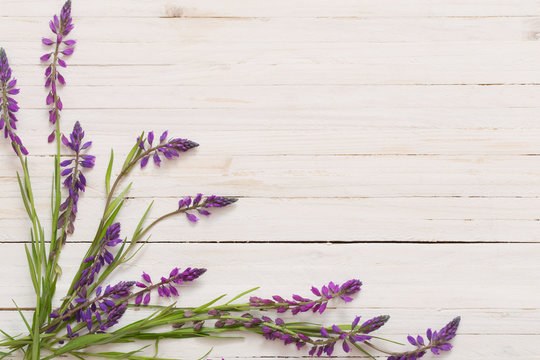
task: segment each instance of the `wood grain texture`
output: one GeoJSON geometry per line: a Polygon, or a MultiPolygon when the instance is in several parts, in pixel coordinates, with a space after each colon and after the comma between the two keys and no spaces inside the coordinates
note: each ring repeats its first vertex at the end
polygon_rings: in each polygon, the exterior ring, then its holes
{"type": "MultiPolygon", "coordinates": [[[[537,345],[540,334],[540,240],[540,74],[539,67],[540,1],[536,0],[335,0],[295,0],[272,2],[261,0],[97,0],[74,3],[76,51],[64,73],[69,85],[61,90],[65,131],[79,119],[93,142],[92,153],[98,155],[97,167],[88,173],[89,186],[81,201],[78,225],[62,260],[66,281],[79,260],[103,209],[103,177],[111,146],[120,159],[142,130],[164,131],[199,142],[200,148],[161,169],[148,168],[133,175],[134,186],[125,210],[120,214],[125,235],[132,232],[145,205],[155,200],[151,219],[175,207],[178,197],[199,192],[238,196],[242,201],[193,226],[178,218],[157,227],[136,262],[123,268],[117,279],[137,277],[143,269],[158,275],[172,265],[206,266],[210,271],[198,282],[185,287],[180,300],[190,305],[223,293],[234,294],[260,284],[262,295],[294,293],[329,280],[363,279],[365,289],[351,305],[336,304],[321,322],[347,322],[355,315],[392,314],[392,320],[383,333],[401,341],[407,334],[442,325],[456,314],[464,319],[450,359],[539,360],[537,345]]],[[[43,75],[41,36],[47,35],[47,20],[62,6],[58,0],[0,0],[0,45],[6,48],[21,88],[20,134],[31,150],[29,159],[37,202],[45,226],[49,225],[51,147],[44,141],[48,132],[43,75]]],[[[0,283],[0,328],[13,333],[25,331],[10,299],[29,310],[33,304],[22,244],[28,241],[28,222],[19,199],[15,173],[18,164],[6,142],[0,142],[0,196],[0,268],[5,275],[0,283]]],[[[212,356],[239,359],[299,359],[305,354],[254,338],[217,344],[212,356]]],[[[160,356],[197,359],[211,347],[209,340],[164,343],[160,347],[160,356]]]]}

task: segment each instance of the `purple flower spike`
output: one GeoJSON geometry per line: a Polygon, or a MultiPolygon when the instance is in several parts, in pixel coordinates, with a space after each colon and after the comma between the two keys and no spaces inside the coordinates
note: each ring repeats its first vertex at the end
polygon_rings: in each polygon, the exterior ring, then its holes
{"type": "Polygon", "coordinates": [[[434,355],[440,355],[442,351],[449,351],[453,348],[449,341],[455,337],[460,321],[460,317],[456,317],[438,332],[433,332],[429,328],[426,333],[429,343],[425,344],[424,338],[419,335],[415,338],[410,335],[406,338],[411,345],[416,346],[416,350],[409,351],[404,353],[393,355],[387,358],[387,360],[416,360],[424,356],[429,349],[434,355]]]}
{"type": "MultiPolygon", "coordinates": [[[[269,340],[282,340],[285,345],[293,343],[300,349],[306,345],[310,345],[309,355],[319,357],[324,354],[330,356],[333,354],[335,346],[340,343],[343,350],[346,354],[352,349],[350,344],[354,344],[371,340],[371,336],[362,333],[362,329],[353,327],[349,330],[343,330],[334,324],[329,328],[322,327],[320,331],[320,335],[312,332],[309,336],[293,328],[288,328],[286,323],[278,317],[274,322],[269,316],[255,317],[251,313],[247,313],[241,316],[247,320],[242,325],[248,329],[259,325],[263,337],[269,340]]],[[[352,321],[357,322],[359,317],[352,321]]]]}
{"type": "Polygon", "coordinates": [[[0,131],[3,129],[4,137],[10,139],[13,148],[16,154],[28,155],[28,151],[23,145],[21,140],[15,132],[17,128],[16,123],[18,120],[15,114],[19,109],[18,103],[12,96],[19,94],[19,89],[15,87],[17,83],[17,79],[12,79],[12,71],[9,64],[7,56],[3,48],[0,48],[0,131]]]}
{"type": "MultiPolygon", "coordinates": [[[[105,235],[100,242],[100,246],[96,255],[93,257],[87,259],[87,263],[92,264],[83,270],[80,278],[75,285],[75,289],[80,290],[90,285],[94,282],[96,276],[100,273],[101,269],[111,264],[115,259],[113,254],[107,249],[117,245],[122,242],[120,235],[120,223],[114,223],[107,228],[105,235]]],[[[106,289],[103,294],[107,295],[110,293],[110,289],[106,289]]],[[[136,285],[134,281],[132,285],[136,285]]]]}
{"type": "Polygon", "coordinates": [[[386,323],[390,318],[390,316],[386,315],[381,315],[366,321],[362,324],[360,328],[361,328],[363,333],[369,333],[377,330],[386,324],[386,323]]]}
{"type": "MultiPolygon", "coordinates": [[[[51,60],[45,71],[46,80],[45,87],[50,89],[49,93],[46,101],[47,105],[51,105],[49,112],[49,121],[54,125],[59,118],[60,112],[63,108],[63,104],[57,92],[57,84],[65,85],[66,81],[58,70],[58,66],[66,68],[67,64],[60,56],[69,56],[73,54],[75,42],[74,40],[64,40],[69,34],[74,26],[72,22],[71,11],[71,1],[68,0],[61,9],[60,18],[55,14],[49,25],[51,31],[55,34],[52,39],[47,37],[42,38],[42,43],[47,46],[55,45],[54,52],[49,52],[40,57],[41,62],[47,62],[51,60]]],[[[54,139],[51,134],[48,139],[49,143],[54,139]]]]}
{"type": "Polygon", "coordinates": [[[144,168],[147,164],[151,156],[155,164],[158,168],[162,162],[161,155],[169,160],[179,156],[180,152],[185,152],[200,145],[187,139],[174,138],[167,141],[168,132],[166,131],[162,133],[159,139],[159,144],[154,145],[155,136],[152,130],[145,139],[136,138],[140,149],[146,152],[141,160],[141,168],[144,168]]]}
{"type": "Polygon", "coordinates": [[[146,305],[150,302],[152,290],[157,289],[158,295],[161,297],[167,297],[178,296],[179,294],[177,287],[185,282],[189,282],[195,280],[207,271],[203,268],[188,268],[181,272],[178,268],[174,268],[170,273],[168,278],[162,277],[160,282],[156,284],[152,284],[150,277],[147,273],[143,272],[142,279],[149,284],[136,283],[138,287],[143,288],[137,295],[135,301],[135,306],[146,305]]]}
{"type": "Polygon", "coordinates": [[[212,214],[204,208],[217,207],[224,207],[234,203],[239,200],[237,198],[227,197],[212,195],[207,197],[203,200],[203,195],[199,193],[193,199],[189,196],[179,200],[178,207],[178,212],[185,212],[187,219],[191,222],[196,222],[200,219],[195,215],[186,211],[191,210],[196,210],[202,215],[207,216],[212,214]]]}
{"type": "Polygon", "coordinates": [[[80,191],[85,191],[86,185],[86,179],[81,171],[82,168],[93,168],[95,163],[95,157],[91,155],[82,154],[82,151],[88,148],[92,142],[82,142],[85,134],[78,121],[76,122],[72,132],[68,137],[62,136],[62,143],[74,153],[75,159],[64,160],[59,165],[64,168],[60,175],[66,177],[63,184],[68,190],[68,196],[65,201],[61,204],[60,208],[61,213],[57,226],[60,229],[65,229],[60,235],[59,241],[65,242],[66,234],[72,234],[74,230],[74,223],[77,213],[77,207],[80,191]]]}
{"type": "Polygon", "coordinates": [[[213,195],[207,198],[205,202],[205,207],[224,207],[236,202],[239,199],[235,198],[225,197],[213,195]]]}
{"type": "Polygon", "coordinates": [[[293,300],[286,300],[280,296],[276,295],[271,299],[264,299],[257,297],[250,297],[250,305],[254,307],[258,307],[266,309],[276,309],[278,313],[283,313],[290,310],[293,315],[303,312],[309,311],[323,313],[326,308],[329,301],[335,298],[340,298],[347,302],[351,300],[350,296],[360,291],[362,283],[358,280],[354,279],[346,282],[340,286],[332,282],[327,286],[323,286],[320,290],[316,287],[312,287],[311,292],[320,298],[314,300],[297,295],[292,296],[293,300]]]}

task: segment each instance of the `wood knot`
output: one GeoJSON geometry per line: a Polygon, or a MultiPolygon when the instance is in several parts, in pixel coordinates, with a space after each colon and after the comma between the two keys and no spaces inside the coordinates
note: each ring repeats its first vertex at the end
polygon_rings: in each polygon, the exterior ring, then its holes
{"type": "Polygon", "coordinates": [[[171,4],[167,4],[165,8],[165,11],[166,17],[173,18],[180,18],[184,16],[184,9],[180,6],[171,4]]]}

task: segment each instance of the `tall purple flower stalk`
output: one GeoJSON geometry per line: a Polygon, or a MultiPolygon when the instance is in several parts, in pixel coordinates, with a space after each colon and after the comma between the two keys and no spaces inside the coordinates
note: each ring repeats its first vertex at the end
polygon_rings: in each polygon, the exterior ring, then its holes
{"type": "Polygon", "coordinates": [[[271,299],[265,299],[258,297],[250,297],[250,306],[264,309],[277,309],[277,313],[283,313],[290,310],[293,315],[303,312],[309,311],[323,313],[325,310],[329,301],[335,298],[340,298],[347,303],[353,300],[351,296],[359,292],[362,284],[359,280],[351,279],[340,286],[332,282],[320,288],[312,287],[311,291],[318,299],[309,299],[296,294],[292,296],[293,300],[287,300],[278,295],[274,295],[271,299]]]}
{"type": "Polygon", "coordinates": [[[137,141],[141,150],[145,151],[145,156],[142,157],[140,164],[142,168],[146,167],[151,157],[155,165],[159,167],[162,161],[161,155],[162,156],[169,160],[179,156],[180,152],[185,152],[191,149],[199,146],[199,144],[188,139],[174,138],[167,140],[168,131],[164,131],[154,145],[155,136],[153,131],[150,131],[145,139],[138,138],[137,141]]]}
{"type": "Polygon", "coordinates": [[[75,157],[61,162],[60,165],[63,169],[60,176],[66,177],[63,184],[68,190],[68,196],[64,202],[59,206],[62,213],[59,217],[57,227],[60,229],[65,229],[60,236],[62,242],[65,242],[66,234],[72,234],[74,230],[74,222],[77,214],[79,194],[80,191],[85,191],[86,185],[86,179],[81,170],[84,168],[93,168],[95,164],[95,156],[81,153],[92,145],[92,141],[83,142],[85,134],[79,122],[76,122],[72,132],[68,138],[62,135],[62,143],[74,153],[75,157]]]}
{"type": "MultiPolygon", "coordinates": [[[[381,327],[388,320],[389,316],[380,316],[369,320],[360,325],[360,317],[358,316],[353,320],[349,330],[344,330],[337,325],[333,325],[329,327],[321,327],[319,332],[305,332],[287,324],[280,317],[274,320],[267,316],[258,317],[248,312],[241,317],[245,319],[240,325],[246,328],[254,328],[259,327],[262,335],[268,340],[281,340],[286,345],[294,343],[299,350],[307,345],[311,346],[309,351],[309,355],[319,357],[324,354],[330,356],[333,354],[335,346],[340,342],[343,351],[347,353],[351,351],[351,345],[366,342],[372,339],[372,336],[366,334],[376,330],[372,325],[377,324],[381,327]]],[[[225,321],[217,321],[215,327],[222,327],[228,325],[234,325],[239,323],[226,318],[228,314],[214,310],[209,310],[208,315],[216,315],[226,319],[225,321]]]]}
{"type": "MultiPolygon", "coordinates": [[[[67,322],[74,318],[77,323],[85,323],[88,333],[102,333],[117,323],[124,313],[128,305],[123,300],[131,295],[135,282],[131,281],[121,281],[113,286],[108,285],[105,289],[101,287],[96,288],[94,297],[90,299],[86,299],[86,293],[78,298],[61,314],[54,312],[49,315],[53,322],[46,332],[49,333],[55,330],[62,321],[67,322]]],[[[75,331],[69,323],[66,325],[67,337],[72,338],[79,336],[78,331],[75,331]]]]}
{"type": "MultiPolygon", "coordinates": [[[[94,283],[95,277],[99,274],[103,267],[110,265],[114,260],[114,255],[110,252],[108,248],[114,247],[123,241],[120,237],[120,223],[114,223],[107,228],[105,235],[101,240],[99,249],[96,255],[91,256],[83,260],[83,263],[91,265],[87,267],[81,272],[81,277],[75,284],[74,289],[80,291],[93,283],[94,283]]],[[[86,293],[81,293],[80,297],[85,297],[86,293]]]]}
{"type": "Polygon", "coordinates": [[[202,194],[198,193],[193,199],[189,196],[185,197],[179,201],[178,206],[178,210],[185,212],[187,219],[192,222],[196,222],[200,219],[197,216],[187,211],[196,209],[199,214],[207,216],[211,215],[211,212],[206,209],[209,208],[216,208],[225,207],[238,201],[237,198],[228,197],[213,195],[209,196],[204,199],[202,194]]]}
{"type": "Polygon", "coordinates": [[[19,109],[18,102],[12,97],[20,92],[18,88],[16,88],[17,80],[12,77],[12,73],[6,53],[4,49],[0,47],[0,89],[1,93],[0,100],[0,131],[4,129],[4,137],[10,139],[15,153],[18,154],[27,155],[28,151],[23,145],[21,140],[15,132],[17,128],[16,123],[18,120],[15,114],[19,109]]]}
{"type": "MultiPolygon", "coordinates": [[[[46,80],[45,87],[50,89],[46,99],[46,104],[51,107],[49,111],[49,121],[54,125],[60,117],[60,112],[63,108],[63,104],[58,94],[57,89],[58,84],[65,85],[65,79],[59,71],[58,66],[63,68],[68,67],[64,58],[73,54],[76,41],[71,39],[65,39],[74,27],[71,15],[71,1],[68,0],[61,9],[60,16],[55,15],[49,24],[50,29],[54,35],[51,37],[43,37],[42,42],[45,46],[54,48],[50,51],[41,56],[40,61],[49,63],[45,71],[46,80]]],[[[54,141],[56,129],[49,135],[48,140],[50,142],[54,141]]]]}
{"type": "Polygon", "coordinates": [[[178,268],[174,268],[170,273],[168,278],[162,277],[160,282],[153,285],[151,278],[148,274],[143,272],[142,276],[143,282],[136,282],[136,286],[143,289],[136,294],[135,303],[136,306],[149,304],[151,297],[151,291],[157,288],[158,295],[161,297],[167,297],[178,296],[179,293],[176,287],[186,282],[190,282],[195,280],[205,273],[207,269],[201,268],[189,268],[189,267],[182,271],[178,268]]]}
{"type": "Polygon", "coordinates": [[[440,355],[442,351],[450,351],[453,347],[449,342],[455,337],[461,318],[457,317],[437,332],[430,329],[426,331],[427,342],[420,334],[416,338],[410,335],[406,338],[411,345],[416,346],[415,350],[393,355],[387,358],[387,360],[416,360],[424,356],[428,350],[436,355],[440,355]]]}

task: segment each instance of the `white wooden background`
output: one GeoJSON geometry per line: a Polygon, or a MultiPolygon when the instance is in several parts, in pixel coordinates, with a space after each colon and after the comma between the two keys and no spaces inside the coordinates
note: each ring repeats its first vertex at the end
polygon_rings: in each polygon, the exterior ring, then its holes
{"type": "MultiPolygon", "coordinates": [[[[94,142],[92,152],[100,157],[89,178],[90,186],[81,203],[78,225],[62,260],[67,277],[78,263],[103,205],[103,175],[111,145],[122,155],[141,130],[170,130],[171,134],[199,141],[201,147],[178,162],[136,173],[130,206],[120,215],[127,235],[150,199],[157,200],[152,217],[174,207],[178,197],[199,192],[238,196],[242,200],[235,206],[193,226],[177,218],[154,230],[149,247],[118,277],[133,278],[144,269],[157,276],[174,265],[206,266],[210,272],[185,290],[180,300],[189,305],[223,293],[233,294],[260,284],[262,295],[307,293],[310,286],[357,277],[366,284],[354,304],[333,309],[320,322],[348,322],[355,315],[392,314],[392,320],[382,333],[399,340],[430,327],[440,327],[457,314],[464,318],[453,352],[443,359],[539,359],[540,321],[540,79],[540,0],[280,0],[74,0],[77,47],[65,75],[70,86],[61,91],[65,106],[64,127],[79,119],[94,142]]],[[[49,131],[45,111],[40,38],[48,33],[47,19],[63,5],[57,0],[0,0],[0,45],[5,47],[22,89],[20,133],[32,152],[30,159],[39,206],[47,218],[52,147],[44,141],[49,131]]],[[[32,307],[33,299],[23,251],[29,225],[19,199],[13,170],[18,165],[5,141],[1,146],[0,271],[0,328],[11,332],[24,331],[10,298],[26,309],[32,307]]],[[[301,357],[306,353],[251,337],[245,340],[217,342],[212,357],[231,359],[301,357]]],[[[163,345],[159,355],[196,359],[210,349],[210,341],[199,340],[163,345]]]]}

